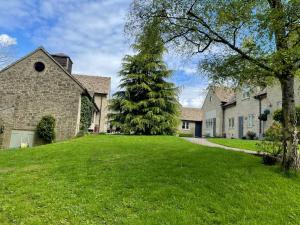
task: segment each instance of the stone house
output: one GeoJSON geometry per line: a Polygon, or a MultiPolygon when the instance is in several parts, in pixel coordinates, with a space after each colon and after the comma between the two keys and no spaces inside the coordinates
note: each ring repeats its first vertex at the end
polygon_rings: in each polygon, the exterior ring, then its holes
{"type": "MultiPolygon", "coordinates": [[[[229,138],[242,138],[247,136],[247,132],[251,131],[255,133],[257,137],[262,137],[264,133],[273,123],[273,115],[274,111],[281,108],[282,101],[281,100],[281,91],[279,83],[275,83],[274,85],[266,87],[264,90],[257,88],[251,89],[246,87],[236,91],[223,87],[211,87],[209,90],[202,107],[204,117],[203,118],[203,133],[204,135],[216,137],[221,136],[229,138]],[[267,112],[267,120],[263,121],[259,119],[259,116],[267,112]]],[[[295,85],[295,95],[296,105],[300,105],[300,84],[299,80],[296,80],[295,85]]]]}
{"type": "Polygon", "coordinates": [[[53,115],[56,120],[56,140],[64,140],[76,136],[80,128],[81,96],[86,96],[92,101],[94,110],[94,121],[92,129],[97,132],[104,132],[106,129],[105,121],[107,98],[109,94],[110,86],[110,78],[87,77],[72,75],[72,61],[69,56],[62,54],[50,55],[44,48],[40,47],[34,51],[5,68],[0,71],[0,148],[20,147],[21,143],[25,143],[31,146],[39,143],[35,130],[38,123],[44,115],[53,115]],[[88,85],[89,82],[94,84],[91,86],[88,85]]]}
{"type": "Polygon", "coordinates": [[[209,136],[213,137],[222,135],[223,123],[223,112],[222,105],[228,102],[233,98],[234,94],[234,92],[230,89],[223,87],[215,87],[211,86],[208,90],[206,97],[202,106],[203,115],[202,134],[205,136],[209,136]]]}
{"type": "Polygon", "coordinates": [[[178,129],[179,133],[184,134],[189,134],[193,136],[194,137],[201,137],[202,135],[202,122],[203,118],[202,111],[200,108],[193,108],[181,107],[180,121],[181,121],[179,126],[178,129]]]}

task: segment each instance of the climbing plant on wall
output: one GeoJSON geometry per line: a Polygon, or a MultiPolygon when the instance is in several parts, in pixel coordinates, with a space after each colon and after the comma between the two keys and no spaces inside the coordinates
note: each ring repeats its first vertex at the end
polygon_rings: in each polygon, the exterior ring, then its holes
{"type": "Polygon", "coordinates": [[[93,111],[93,105],[90,99],[86,96],[82,96],[81,101],[81,109],[80,126],[80,130],[84,132],[87,132],[89,127],[90,127],[92,119],[93,111]]]}

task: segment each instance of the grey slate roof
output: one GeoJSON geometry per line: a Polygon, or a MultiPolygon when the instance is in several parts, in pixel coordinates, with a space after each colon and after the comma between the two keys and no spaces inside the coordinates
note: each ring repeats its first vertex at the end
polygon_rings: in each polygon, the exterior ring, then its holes
{"type": "Polygon", "coordinates": [[[94,76],[88,75],[83,75],[73,74],[73,78],[74,77],[91,93],[109,94],[110,90],[111,82],[111,78],[109,77],[94,76]]]}
{"type": "Polygon", "coordinates": [[[181,120],[194,121],[202,121],[203,119],[203,111],[199,108],[194,108],[182,107],[181,109],[181,113],[180,118],[181,120]]]}

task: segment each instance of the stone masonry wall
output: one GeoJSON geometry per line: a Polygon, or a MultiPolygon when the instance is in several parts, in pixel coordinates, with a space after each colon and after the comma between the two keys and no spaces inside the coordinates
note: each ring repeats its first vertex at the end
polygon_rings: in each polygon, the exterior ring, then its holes
{"type": "MultiPolygon", "coordinates": [[[[56,119],[56,128],[57,140],[62,140],[70,138],[76,135],[76,128],[78,128],[78,115],[80,97],[82,90],[77,83],[70,78],[59,66],[41,50],[38,51],[4,71],[0,72],[0,109],[14,104],[13,129],[20,130],[35,130],[38,123],[44,115],[53,115],[56,119]],[[34,64],[38,61],[45,63],[45,70],[41,72],[37,72],[34,68],[34,64]]],[[[9,140],[4,140],[6,148],[9,140]]],[[[5,137],[5,139],[9,139],[11,137],[5,137]]]]}
{"type": "Polygon", "coordinates": [[[2,127],[3,125],[4,131],[4,132],[0,134],[0,149],[9,146],[10,138],[14,123],[13,119],[14,113],[14,109],[13,107],[9,107],[7,108],[2,108],[0,111],[0,127],[2,127]]]}
{"type": "Polygon", "coordinates": [[[216,117],[216,134],[217,136],[221,136],[222,134],[222,113],[221,103],[220,101],[213,92],[214,91],[210,90],[209,91],[205,99],[202,107],[203,111],[203,116],[202,131],[202,135],[208,135],[208,133],[211,137],[213,133],[213,128],[207,128],[206,125],[206,120],[214,117],[215,119],[216,117]],[[210,98],[211,96],[211,100],[210,98]]]}
{"type": "Polygon", "coordinates": [[[97,113],[96,119],[95,120],[95,124],[99,126],[99,122],[100,124],[99,132],[107,132],[107,125],[108,121],[107,117],[108,109],[108,104],[107,95],[105,94],[95,94],[94,99],[96,104],[100,110],[100,113],[97,113]],[[99,118],[100,116],[101,114],[101,118],[99,118]]]}
{"type": "Polygon", "coordinates": [[[188,134],[193,134],[191,135],[195,136],[195,127],[196,125],[194,121],[188,121],[189,123],[189,129],[182,129],[182,125],[183,121],[180,121],[178,128],[179,133],[188,134]]]}

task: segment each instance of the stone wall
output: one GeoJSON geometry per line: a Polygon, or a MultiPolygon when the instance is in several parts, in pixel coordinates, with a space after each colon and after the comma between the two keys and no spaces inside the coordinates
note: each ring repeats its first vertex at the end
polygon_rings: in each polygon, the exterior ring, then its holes
{"type": "MultiPolygon", "coordinates": [[[[57,140],[63,140],[75,136],[78,129],[78,120],[80,101],[80,96],[83,91],[81,87],[73,80],[42,50],[38,50],[28,57],[22,60],[0,73],[0,109],[12,105],[14,106],[13,129],[22,130],[35,130],[38,123],[44,115],[53,115],[56,119],[56,128],[57,140]],[[42,62],[46,65],[44,71],[38,73],[34,68],[34,64],[38,61],[42,62]]],[[[5,137],[5,147],[8,147],[9,137],[5,137]]]]}
{"type": "Polygon", "coordinates": [[[189,122],[189,129],[182,129],[182,125],[183,121],[180,121],[178,128],[179,133],[186,134],[190,134],[194,136],[195,136],[195,127],[196,125],[194,121],[186,121],[189,122]]]}
{"type": "MultiPolygon", "coordinates": [[[[260,122],[258,118],[259,114],[259,100],[255,99],[253,95],[249,98],[243,99],[241,92],[237,92],[236,99],[237,99],[236,106],[228,108],[226,108],[225,113],[225,132],[227,137],[231,137],[238,138],[238,117],[243,115],[244,121],[244,135],[245,137],[248,131],[252,131],[259,135],[259,122],[260,122]],[[254,114],[254,126],[248,127],[248,118],[249,114],[254,114]],[[228,120],[233,117],[235,120],[235,128],[229,128],[228,120]]],[[[281,89],[279,83],[275,83],[271,86],[267,87],[267,97],[261,100],[261,114],[267,109],[271,112],[269,113],[267,121],[261,123],[262,128],[262,132],[264,132],[272,125],[273,121],[273,114],[275,110],[282,108],[281,103],[282,105],[282,94],[281,89]]],[[[296,105],[300,105],[300,83],[299,79],[296,79],[295,84],[295,99],[296,105]]]]}
{"type": "Polygon", "coordinates": [[[12,107],[9,107],[5,108],[1,108],[0,111],[0,127],[2,127],[4,128],[3,133],[0,133],[0,149],[2,148],[6,148],[10,143],[10,139],[12,128],[13,130],[14,122],[13,118],[14,116],[14,108],[12,107]]]}
{"type": "Polygon", "coordinates": [[[108,110],[108,104],[107,95],[105,94],[98,94],[96,93],[94,97],[95,102],[99,109],[100,109],[100,113],[97,113],[96,117],[95,122],[96,125],[100,126],[99,131],[100,132],[107,132],[108,126],[107,128],[108,122],[107,116],[108,110]],[[101,119],[100,117],[101,115],[101,119]]]}
{"type": "Polygon", "coordinates": [[[225,109],[225,114],[224,118],[225,126],[225,132],[227,137],[234,138],[238,138],[239,136],[239,117],[243,117],[243,136],[246,136],[248,131],[254,132],[258,137],[259,133],[259,101],[252,96],[248,98],[243,98],[242,93],[243,92],[237,92],[236,97],[236,106],[230,107],[225,109]],[[229,127],[229,118],[234,118],[234,127],[232,128],[229,127]],[[253,125],[249,124],[249,116],[252,115],[254,116],[253,122],[253,125]]]}
{"type": "Polygon", "coordinates": [[[210,90],[209,91],[205,99],[202,107],[203,113],[202,133],[204,136],[209,134],[211,137],[213,133],[213,128],[207,128],[206,125],[206,121],[207,119],[216,118],[216,134],[217,136],[221,136],[222,134],[222,113],[221,102],[213,92],[214,91],[210,90]]]}

